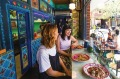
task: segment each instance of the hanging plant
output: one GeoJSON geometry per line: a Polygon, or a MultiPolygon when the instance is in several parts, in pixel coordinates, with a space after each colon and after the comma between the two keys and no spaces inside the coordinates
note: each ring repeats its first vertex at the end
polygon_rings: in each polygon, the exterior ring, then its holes
{"type": "Polygon", "coordinates": [[[94,33],[92,33],[90,37],[92,37],[94,40],[96,38],[96,34],[94,33]]]}

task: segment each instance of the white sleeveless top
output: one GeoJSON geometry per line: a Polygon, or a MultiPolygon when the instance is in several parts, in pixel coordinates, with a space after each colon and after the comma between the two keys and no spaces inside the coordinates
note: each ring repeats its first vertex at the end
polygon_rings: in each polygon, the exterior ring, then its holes
{"type": "Polygon", "coordinates": [[[60,35],[60,49],[62,50],[66,50],[70,48],[71,44],[71,39],[68,40],[68,38],[66,36],[64,41],[61,37],[60,35]]]}

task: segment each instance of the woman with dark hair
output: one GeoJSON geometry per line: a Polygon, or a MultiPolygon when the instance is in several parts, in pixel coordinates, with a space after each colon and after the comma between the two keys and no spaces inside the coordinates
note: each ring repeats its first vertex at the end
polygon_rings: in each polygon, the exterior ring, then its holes
{"type": "Polygon", "coordinates": [[[58,36],[57,43],[57,49],[59,53],[61,58],[68,69],[71,70],[71,52],[70,47],[73,41],[73,45],[77,45],[78,43],[77,39],[74,38],[71,34],[71,27],[66,25],[65,25],[62,30],[62,34],[58,36]]]}
{"type": "Polygon", "coordinates": [[[72,79],[70,78],[71,74],[70,71],[66,68],[63,62],[59,56],[57,52],[56,54],[56,50],[55,41],[57,40],[58,32],[57,26],[49,23],[47,23],[44,27],[42,31],[42,42],[41,40],[42,45],[40,46],[38,51],[37,54],[37,61],[39,65],[40,79],[72,79]],[[66,72],[63,72],[63,68],[64,70],[66,72]]]}

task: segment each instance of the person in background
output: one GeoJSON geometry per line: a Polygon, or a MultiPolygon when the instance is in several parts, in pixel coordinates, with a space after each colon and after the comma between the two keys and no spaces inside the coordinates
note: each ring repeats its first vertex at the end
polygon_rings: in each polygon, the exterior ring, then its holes
{"type": "Polygon", "coordinates": [[[61,34],[62,34],[62,29],[64,25],[63,26],[62,20],[61,18],[58,26],[58,33],[61,34]]]}
{"type": "Polygon", "coordinates": [[[115,50],[114,56],[115,60],[116,60],[120,61],[120,57],[119,59],[120,55],[120,36],[118,28],[117,30],[116,28],[115,33],[114,40],[113,40],[116,45],[116,49],[118,50],[115,50]]]}
{"type": "Polygon", "coordinates": [[[42,31],[42,35],[41,46],[40,45],[39,49],[37,53],[37,57],[36,55],[37,59],[37,61],[39,65],[40,79],[71,79],[71,73],[65,66],[63,62],[59,56],[59,55],[56,51],[55,41],[57,40],[58,32],[57,26],[53,24],[47,23],[44,27],[42,31]],[[63,71],[64,69],[64,73],[63,71]]]}
{"type": "Polygon", "coordinates": [[[77,45],[78,43],[77,39],[76,39],[71,35],[71,27],[66,25],[63,27],[62,34],[58,36],[58,39],[57,39],[57,50],[60,55],[60,56],[67,68],[70,70],[71,70],[71,50],[70,51],[71,43],[72,43],[72,45],[77,45]],[[73,42],[73,43],[72,42],[73,42]]]}
{"type": "Polygon", "coordinates": [[[113,37],[110,29],[109,29],[107,41],[110,42],[114,41],[113,40],[113,37]]]}
{"type": "MultiPolygon", "coordinates": [[[[116,44],[116,48],[119,49],[120,49],[120,39],[119,30],[117,30],[119,29],[115,30],[115,35],[113,40],[116,44]]],[[[119,51],[119,53],[120,53],[120,52],[119,51]]]]}

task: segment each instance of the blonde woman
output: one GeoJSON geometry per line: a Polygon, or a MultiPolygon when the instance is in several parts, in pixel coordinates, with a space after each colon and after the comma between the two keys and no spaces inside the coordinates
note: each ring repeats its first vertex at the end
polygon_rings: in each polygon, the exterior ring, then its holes
{"type": "Polygon", "coordinates": [[[70,71],[68,71],[61,59],[58,54],[57,52],[56,54],[56,49],[55,42],[57,38],[58,34],[58,31],[57,26],[49,23],[50,24],[46,24],[43,29],[42,32],[42,42],[41,40],[42,45],[40,46],[38,51],[37,54],[37,61],[39,65],[40,79],[71,79],[71,76],[70,78],[71,74],[70,71]],[[61,72],[64,70],[66,72],[61,72]],[[70,77],[67,77],[68,76],[70,77]]]}

